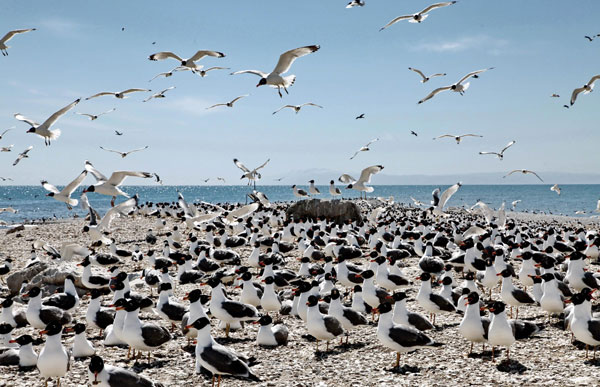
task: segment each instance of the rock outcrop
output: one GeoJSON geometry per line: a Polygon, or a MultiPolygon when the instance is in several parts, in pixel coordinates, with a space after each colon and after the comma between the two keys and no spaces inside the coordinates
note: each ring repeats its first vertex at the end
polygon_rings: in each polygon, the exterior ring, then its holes
{"type": "Polygon", "coordinates": [[[312,219],[323,218],[328,219],[337,223],[343,223],[347,221],[361,221],[363,218],[360,209],[357,204],[349,201],[312,199],[310,200],[302,200],[294,203],[287,209],[286,214],[289,219],[296,219],[305,218],[312,219]]]}

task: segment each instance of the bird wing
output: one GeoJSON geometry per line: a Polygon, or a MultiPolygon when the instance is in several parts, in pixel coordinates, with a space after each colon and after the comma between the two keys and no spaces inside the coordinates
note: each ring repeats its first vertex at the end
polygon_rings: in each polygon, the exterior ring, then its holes
{"type": "Polygon", "coordinates": [[[305,103],[299,106],[314,106],[316,107],[323,108],[323,106],[317,104],[311,103],[313,102],[307,102],[309,103],[305,103]]]}
{"type": "Polygon", "coordinates": [[[271,114],[273,114],[273,115],[277,113],[285,108],[295,108],[295,106],[293,105],[285,105],[283,106],[271,114]]]}
{"type": "Polygon", "coordinates": [[[350,184],[352,184],[357,181],[356,179],[351,176],[347,174],[342,174],[338,179],[341,183],[350,184]]]}
{"type": "Polygon", "coordinates": [[[522,172],[522,170],[521,170],[515,169],[517,170],[513,170],[509,172],[509,173],[502,177],[504,178],[511,175],[516,172],[522,172]]]}
{"type": "Polygon", "coordinates": [[[256,70],[240,70],[242,71],[237,71],[230,74],[233,75],[234,75],[247,73],[257,75],[261,77],[262,78],[266,78],[268,75],[268,73],[266,73],[256,70]]]}
{"type": "Polygon", "coordinates": [[[278,62],[273,71],[274,73],[278,74],[282,74],[287,72],[290,68],[294,61],[298,58],[312,53],[320,49],[320,45],[311,45],[290,50],[286,52],[281,55],[278,62]]]}
{"type": "Polygon", "coordinates": [[[167,92],[167,91],[177,88],[174,86],[172,86],[168,88],[163,90],[157,94],[161,95],[167,92]]]}
{"type": "Polygon", "coordinates": [[[147,146],[140,148],[128,151],[128,152],[125,153],[128,154],[141,151],[146,149],[150,146],[147,146]]]}
{"type": "Polygon", "coordinates": [[[439,201],[438,208],[443,209],[447,202],[458,190],[462,184],[460,182],[450,187],[443,192],[440,198],[440,203],[439,201]]]}
{"type": "Polygon", "coordinates": [[[379,141],[379,138],[376,138],[372,140],[365,145],[363,146],[366,148],[371,144],[375,142],[379,141]]]}
{"type": "Polygon", "coordinates": [[[191,57],[187,60],[193,62],[197,61],[206,56],[219,57],[217,58],[225,57],[225,54],[215,51],[199,50],[191,57]]]}
{"type": "Polygon", "coordinates": [[[34,28],[32,28],[30,29],[12,30],[5,34],[3,38],[1,40],[0,38],[0,43],[5,43],[9,41],[11,39],[17,34],[25,33],[28,32],[37,30],[34,28]]]}
{"type": "Polygon", "coordinates": [[[123,155],[124,152],[122,152],[118,151],[105,148],[104,149],[101,145],[100,147],[99,145],[100,149],[111,152],[116,153],[122,155],[123,155]]]}
{"type": "Polygon", "coordinates": [[[413,71],[419,74],[424,80],[428,78],[419,70],[411,67],[410,67],[408,69],[413,71]]]}
{"type": "Polygon", "coordinates": [[[464,134],[459,136],[460,137],[469,137],[467,136],[476,137],[482,137],[484,136],[473,134],[464,134]]]}
{"type": "Polygon", "coordinates": [[[65,186],[61,192],[63,194],[67,196],[70,196],[81,184],[87,175],[88,171],[84,169],[75,179],[66,186],[65,186]]]}
{"type": "Polygon", "coordinates": [[[247,173],[251,171],[241,163],[238,159],[234,159],[233,161],[236,166],[243,171],[247,173]]]}
{"type": "Polygon", "coordinates": [[[222,67],[214,66],[216,67],[211,67],[206,69],[206,70],[203,71],[207,72],[213,70],[220,70],[231,69],[229,68],[222,67]]]}
{"type": "Polygon", "coordinates": [[[488,152],[480,151],[479,154],[482,155],[492,154],[495,155],[500,155],[499,153],[493,152],[488,152]]]}
{"type": "Polygon", "coordinates": [[[266,160],[263,164],[258,167],[253,170],[256,171],[260,169],[265,167],[270,161],[270,159],[269,159],[267,160],[266,160]]]}
{"type": "Polygon", "coordinates": [[[579,88],[574,89],[571,97],[570,104],[572,105],[574,104],[576,100],[578,95],[586,89],[583,87],[579,88]]]}
{"type": "Polygon", "coordinates": [[[543,182],[542,178],[535,172],[534,171],[526,170],[525,173],[527,173],[535,175],[539,180],[543,182]]]}
{"type": "Polygon", "coordinates": [[[24,116],[19,113],[16,113],[14,116],[15,119],[25,122],[33,127],[38,127],[40,124],[32,120],[31,120],[24,116]]]}
{"type": "Polygon", "coordinates": [[[510,142],[500,151],[500,154],[503,154],[504,152],[505,151],[517,142],[514,140],[510,142]]]}
{"type": "Polygon", "coordinates": [[[178,193],[178,204],[183,210],[186,217],[192,217],[192,212],[191,212],[187,202],[185,200],[182,194],[180,193],[178,193]]]}
{"type": "Polygon", "coordinates": [[[420,104],[432,98],[437,94],[441,92],[446,91],[451,89],[451,86],[447,86],[445,87],[441,87],[434,90],[428,95],[423,99],[419,101],[419,105],[420,104]]]}
{"type": "Polygon", "coordinates": [[[416,205],[421,205],[422,203],[416,199],[411,196],[410,198],[414,203],[416,205]]]}
{"type": "Polygon", "coordinates": [[[122,94],[127,94],[135,92],[149,92],[152,90],[147,89],[131,88],[133,89],[128,89],[121,92],[119,93],[122,94]]]}
{"type": "Polygon", "coordinates": [[[117,93],[111,92],[101,92],[86,98],[86,100],[91,100],[89,99],[95,98],[100,96],[109,95],[113,95],[113,96],[117,93]]]}
{"type": "Polygon", "coordinates": [[[400,16],[393,19],[387,24],[384,27],[380,28],[380,32],[381,31],[398,22],[399,21],[413,18],[413,15],[402,15],[404,16],[400,16]]]}
{"type": "Polygon", "coordinates": [[[137,177],[144,178],[151,178],[152,174],[147,172],[127,171],[114,171],[108,181],[106,181],[110,184],[117,186],[121,184],[127,176],[137,177]]]}
{"type": "Polygon", "coordinates": [[[230,103],[233,104],[237,101],[241,99],[242,98],[249,96],[247,95],[243,95],[239,96],[232,100],[230,103]]]}
{"type": "Polygon", "coordinates": [[[220,106],[225,106],[228,104],[224,103],[218,103],[220,104],[216,104],[208,107],[205,109],[207,110],[220,106]]]}
{"type": "Polygon", "coordinates": [[[58,194],[61,192],[53,185],[48,183],[47,181],[43,180],[41,183],[42,187],[48,191],[49,191],[53,193],[58,194]]]}
{"type": "Polygon", "coordinates": [[[49,127],[52,125],[62,116],[80,102],[80,98],[70,104],[61,109],[50,116],[42,125],[47,125],[45,126],[49,127]]]}
{"type": "Polygon", "coordinates": [[[482,235],[486,233],[486,230],[480,227],[476,226],[471,226],[470,228],[465,231],[462,235],[463,239],[467,239],[473,236],[477,236],[482,235]]]}
{"type": "Polygon", "coordinates": [[[6,133],[14,128],[14,126],[11,128],[7,129],[0,134],[0,138],[2,138],[6,133]]]}
{"type": "Polygon", "coordinates": [[[370,183],[371,177],[371,176],[380,172],[384,167],[381,165],[375,165],[366,168],[362,170],[358,181],[361,182],[366,183],[370,183]]]}
{"type": "Polygon", "coordinates": [[[357,156],[359,154],[360,150],[358,152],[357,150],[351,158],[350,156],[350,160],[351,160],[357,156]]]}
{"type": "Polygon", "coordinates": [[[457,1],[447,1],[449,2],[444,2],[432,4],[421,11],[420,10],[419,14],[424,14],[431,11],[431,10],[447,6],[454,4],[457,1]]]}
{"type": "Polygon", "coordinates": [[[105,176],[96,169],[90,162],[86,160],[85,165],[85,169],[92,174],[97,181],[98,182],[103,182],[108,180],[105,176]]]}
{"type": "Polygon", "coordinates": [[[437,73],[432,75],[428,78],[431,78],[441,76],[445,76],[448,74],[444,73],[437,73]]]}
{"type": "Polygon", "coordinates": [[[230,212],[225,219],[229,222],[227,223],[232,223],[236,221],[236,219],[241,218],[242,218],[249,215],[257,210],[259,206],[259,203],[251,203],[253,204],[246,205],[235,210],[230,212]]]}
{"type": "Polygon", "coordinates": [[[473,77],[473,76],[484,72],[489,70],[494,69],[494,67],[490,67],[492,68],[483,69],[471,72],[466,75],[457,82],[457,84],[460,84],[471,77],[473,77]]]}
{"type": "Polygon", "coordinates": [[[150,80],[148,81],[151,82],[155,79],[161,76],[164,76],[170,73],[168,72],[162,72],[164,73],[160,73],[155,76],[150,80]]]}
{"type": "Polygon", "coordinates": [[[596,75],[594,76],[593,76],[587,84],[591,86],[592,85],[593,85],[596,80],[600,79],[600,75],[596,75]]]}
{"type": "Polygon", "coordinates": [[[455,138],[456,136],[449,134],[444,134],[446,135],[441,135],[437,137],[434,138],[434,140],[437,139],[447,137],[455,138]]]}
{"type": "Polygon", "coordinates": [[[95,116],[91,114],[83,113],[76,112],[75,114],[86,116],[90,118],[92,118],[95,116]]]}
{"type": "Polygon", "coordinates": [[[154,61],[159,60],[163,60],[169,58],[175,59],[181,62],[184,60],[177,55],[172,52],[159,52],[154,54],[150,55],[149,59],[154,61]]]}

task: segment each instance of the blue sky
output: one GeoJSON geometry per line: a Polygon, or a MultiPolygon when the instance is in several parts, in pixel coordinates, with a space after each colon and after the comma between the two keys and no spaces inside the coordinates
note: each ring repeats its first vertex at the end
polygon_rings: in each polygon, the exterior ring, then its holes
{"type": "MultiPolygon", "coordinates": [[[[447,175],[498,172],[498,183],[505,183],[501,176],[513,168],[537,170],[553,183],[551,172],[596,173],[599,160],[600,133],[597,124],[600,95],[581,95],[573,109],[564,109],[572,90],[599,73],[600,39],[590,43],[583,36],[599,33],[600,2],[590,1],[522,0],[491,1],[463,0],[450,7],[434,10],[423,24],[398,23],[379,33],[379,28],[398,15],[415,13],[433,1],[368,0],[365,8],[345,9],[346,1],[179,1],[175,4],[156,1],[51,2],[3,0],[1,29],[6,30],[35,27],[39,30],[11,39],[8,57],[0,57],[0,128],[17,127],[0,140],[0,145],[16,144],[13,153],[0,153],[0,176],[11,176],[17,184],[38,184],[41,179],[64,185],[80,172],[86,159],[107,174],[114,170],[145,170],[159,173],[166,184],[202,184],[203,178],[222,176],[230,182],[239,181],[240,171],[231,163],[234,156],[250,167],[272,159],[263,174],[263,184],[274,184],[273,179],[288,176],[281,184],[306,184],[293,178],[308,170],[330,171],[333,179],[340,171],[357,175],[366,165],[383,164],[387,175],[447,175]],[[250,74],[230,76],[228,71],[213,71],[205,79],[186,72],[148,82],[155,75],[178,64],[172,60],[154,62],[146,59],[151,53],[170,50],[187,58],[201,48],[225,52],[226,58],[205,58],[198,62],[206,67],[214,66],[271,71],[283,51],[310,44],[321,44],[321,50],[296,61],[289,72],[298,78],[282,100],[272,88],[255,88],[258,78],[250,74]],[[176,85],[165,99],[141,103],[146,95],[136,94],[122,101],[109,96],[82,102],[72,111],[94,113],[118,109],[94,122],[70,112],[54,126],[63,130],[60,139],[47,148],[39,137],[24,133],[29,128],[12,117],[18,112],[39,121],[76,99],[100,92],[139,87],[158,91],[176,85]],[[470,71],[494,66],[493,70],[474,80],[464,97],[447,91],[419,106],[417,102],[435,88],[451,84],[470,71]],[[284,104],[300,104],[308,101],[323,105],[325,109],[307,108],[297,115],[289,110],[270,114],[284,104]],[[467,138],[458,146],[451,140],[431,140],[443,133],[478,133],[484,138],[467,138]],[[501,162],[491,156],[478,156],[478,150],[497,151],[514,138],[517,142],[501,162]],[[149,150],[123,158],[100,150],[98,146],[126,150],[149,145],[149,150]],[[409,65],[427,73],[444,72],[449,75],[421,84],[409,65]],[[205,107],[251,93],[233,107],[206,111],[205,107]],[[351,161],[354,151],[376,136],[382,139],[351,161]],[[12,168],[17,153],[34,144],[29,158],[12,168]],[[125,132],[121,137],[114,136],[114,129],[125,132]],[[420,133],[418,138],[410,135],[410,129],[420,133]],[[366,120],[353,119],[364,112],[366,120]]],[[[515,181],[535,183],[535,178],[515,181]]],[[[321,173],[322,184],[330,180],[321,173]]]]}

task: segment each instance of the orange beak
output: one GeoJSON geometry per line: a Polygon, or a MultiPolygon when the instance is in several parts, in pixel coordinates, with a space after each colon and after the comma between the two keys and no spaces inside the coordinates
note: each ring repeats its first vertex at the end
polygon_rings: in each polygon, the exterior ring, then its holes
{"type": "Polygon", "coordinates": [[[38,333],[41,335],[47,334],[47,330],[42,330],[38,333]]]}

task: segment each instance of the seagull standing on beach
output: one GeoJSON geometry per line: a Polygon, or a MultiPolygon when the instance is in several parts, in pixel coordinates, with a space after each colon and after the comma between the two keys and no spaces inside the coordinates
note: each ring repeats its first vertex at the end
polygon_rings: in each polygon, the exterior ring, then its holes
{"type": "Polygon", "coordinates": [[[310,180],[309,183],[310,183],[309,190],[309,194],[312,195],[319,195],[320,193],[319,189],[315,186],[315,182],[314,180],[310,180]]]}
{"type": "Polygon", "coordinates": [[[314,106],[320,108],[324,108],[321,106],[310,102],[299,105],[285,105],[280,108],[271,114],[273,114],[273,115],[286,108],[290,108],[294,110],[296,114],[298,114],[303,106],[314,106]]]}
{"type": "Polygon", "coordinates": [[[163,60],[169,58],[174,59],[180,61],[182,67],[188,67],[193,71],[200,70],[203,66],[195,64],[195,62],[207,56],[222,58],[226,56],[222,52],[205,50],[199,50],[191,57],[187,59],[183,59],[177,55],[172,52],[160,52],[150,55],[148,59],[154,61],[163,60]]]}
{"type": "Polygon", "coordinates": [[[297,188],[296,184],[292,186],[294,196],[300,198],[304,198],[309,196],[307,192],[305,190],[297,188]]]}
{"type": "Polygon", "coordinates": [[[122,171],[116,171],[111,174],[110,178],[107,178],[94,167],[90,162],[86,160],[85,169],[93,175],[96,179],[97,183],[88,187],[82,193],[93,192],[105,195],[112,196],[111,205],[112,207],[117,196],[124,196],[129,198],[129,195],[122,191],[119,187],[128,176],[146,178],[153,178],[152,174],[148,172],[122,171]]]}
{"type": "Polygon", "coordinates": [[[502,177],[505,178],[508,176],[512,175],[513,173],[520,172],[523,174],[532,174],[536,176],[539,180],[543,182],[543,181],[539,175],[536,172],[524,169],[516,169],[511,171],[506,175],[502,177]]]}
{"type": "Polygon", "coordinates": [[[422,78],[421,83],[425,83],[434,77],[445,76],[448,74],[444,73],[438,73],[431,75],[428,77],[424,75],[421,71],[415,68],[409,67],[408,69],[415,72],[421,76],[422,78]]]}
{"type": "Polygon", "coordinates": [[[378,139],[380,138],[376,138],[372,140],[355,152],[353,156],[349,159],[351,160],[355,158],[360,152],[368,151],[370,150],[369,145],[380,140],[378,139]]]}
{"type": "Polygon", "coordinates": [[[105,147],[100,146],[100,149],[110,152],[116,153],[120,155],[121,155],[122,158],[124,158],[128,155],[132,153],[141,151],[146,149],[150,146],[146,146],[142,148],[132,150],[125,152],[118,151],[104,148],[105,147]]]}
{"type": "Polygon", "coordinates": [[[398,22],[402,20],[409,20],[410,23],[420,23],[426,19],[429,15],[427,13],[435,9],[448,6],[456,3],[458,1],[447,1],[449,2],[444,2],[433,4],[427,7],[421,11],[417,13],[410,15],[405,15],[397,17],[392,20],[387,24],[379,30],[381,31],[398,22]]]}
{"type": "Polygon", "coordinates": [[[33,146],[29,146],[29,147],[19,154],[16,160],[14,161],[13,166],[16,166],[23,158],[27,158],[29,157],[28,154],[33,148],[33,146]]]}
{"type": "Polygon", "coordinates": [[[32,127],[26,133],[33,133],[39,136],[44,138],[45,145],[50,145],[50,141],[58,139],[61,133],[60,129],[50,130],[51,126],[62,116],[80,102],[80,99],[78,99],[73,102],[65,107],[54,113],[41,124],[27,118],[19,113],[15,113],[14,117],[18,120],[25,122],[32,127]]]}
{"type": "Polygon", "coordinates": [[[294,49],[287,51],[281,55],[277,64],[271,73],[266,73],[256,70],[243,70],[232,73],[232,75],[248,73],[257,75],[262,78],[256,86],[268,85],[278,89],[279,96],[282,97],[281,88],[283,88],[287,95],[289,94],[287,88],[293,85],[296,77],[295,75],[283,76],[281,75],[289,71],[290,67],[297,58],[310,54],[319,50],[320,46],[318,45],[312,45],[294,49]]]}
{"type": "Polygon", "coordinates": [[[342,194],[340,189],[336,187],[335,188],[334,180],[331,180],[330,182],[329,191],[330,195],[334,197],[339,196],[342,194]]]}
{"type": "Polygon", "coordinates": [[[87,175],[88,170],[83,170],[78,176],[78,177],[71,182],[60,191],[53,185],[48,183],[48,181],[44,180],[41,183],[42,187],[51,193],[45,195],[51,197],[58,201],[65,203],[68,209],[71,210],[72,206],[76,206],[79,200],[71,198],[71,194],[79,187],[87,175]]]}
{"type": "Polygon", "coordinates": [[[116,110],[115,108],[112,109],[107,111],[96,115],[86,113],[82,113],[76,112],[75,114],[86,116],[92,121],[96,120],[101,116],[112,112],[116,110]]]}
{"type": "Polygon", "coordinates": [[[463,84],[466,80],[472,77],[474,78],[478,78],[478,74],[482,73],[489,70],[494,69],[494,67],[485,69],[479,70],[469,73],[462,78],[456,83],[452,85],[438,88],[434,90],[428,95],[423,99],[418,102],[418,104],[421,104],[437,95],[438,93],[449,90],[460,93],[462,95],[469,88],[470,84],[469,82],[463,84]]]}
{"type": "Polygon", "coordinates": [[[19,34],[25,33],[36,30],[36,28],[32,28],[30,29],[12,30],[5,34],[0,40],[0,51],[4,57],[8,55],[7,49],[11,47],[5,44],[16,35],[19,34]]]}
{"type": "MultiPolygon", "coordinates": [[[[358,180],[350,184],[345,188],[349,189],[353,189],[361,192],[361,198],[364,191],[366,197],[366,193],[374,192],[374,188],[365,185],[370,182],[373,175],[378,173],[385,168],[381,165],[375,165],[366,168],[362,170],[361,174],[358,180]]],[[[341,179],[345,175],[342,175],[341,179]]]]}
{"type": "Polygon", "coordinates": [[[505,155],[503,155],[506,150],[516,143],[516,141],[514,140],[510,142],[499,152],[490,152],[480,151],[479,154],[481,155],[485,155],[489,154],[496,155],[500,161],[502,161],[504,156],[505,155]]]}
{"type": "Polygon", "coordinates": [[[574,89],[571,96],[570,105],[573,106],[579,94],[583,92],[584,94],[588,94],[593,91],[595,81],[599,79],[600,79],[600,75],[594,75],[586,84],[579,88],[574,89]]]}
{"type": "Polygon", "coordinates": [[[444,134],[446,135],[441,135],[432,139],[437,139],[449,137],[449,138],[453,138],[455,139],[457,144],[461,144],[460,143],[463,137],[482,137],[484,136],[473,134],[467,134],[459,135],[459,136],[448,134],[444,134]]]}

